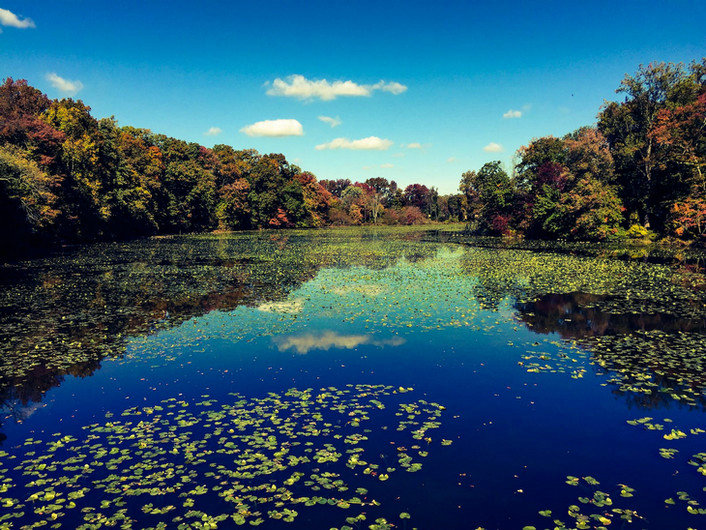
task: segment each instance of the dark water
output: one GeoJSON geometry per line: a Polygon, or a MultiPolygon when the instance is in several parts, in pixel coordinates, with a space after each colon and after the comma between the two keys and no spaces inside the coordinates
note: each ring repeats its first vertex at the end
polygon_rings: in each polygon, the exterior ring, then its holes
{"type": "Polygon", "coordinates": [[[12,528],[44,522],[65,528],[132,527],[228,528],[244,526],[307,528],[555,528],[706,528],[705,462],[704,361],[706,354],[703,276],[663,265],[539,251],[484,248],[449,243],[443,234],[406,230],[343,230],[171,238],[70,249],[54,257],[6,266],[2,271],[0,392],[3,400],[0,523],[12,528]]]}

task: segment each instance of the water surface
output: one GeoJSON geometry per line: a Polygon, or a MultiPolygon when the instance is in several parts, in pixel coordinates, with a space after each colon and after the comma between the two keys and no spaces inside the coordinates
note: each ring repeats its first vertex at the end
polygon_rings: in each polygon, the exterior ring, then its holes
{"type": "Polygon", "coordinates": [[[9,265],[2,268],[0,391],[3,402],[0,505],[4,506],[1,524],[14,528],[32,525],[215,528],[257,525],[267,528],[555,528],[698,528],[704,526],[706,440],[704,407],[705,285],[699,271],[579,252],[475,246],[454,234],[408,229],[362,229],[172,237],[67,249],[52,257],[9,265]]]}

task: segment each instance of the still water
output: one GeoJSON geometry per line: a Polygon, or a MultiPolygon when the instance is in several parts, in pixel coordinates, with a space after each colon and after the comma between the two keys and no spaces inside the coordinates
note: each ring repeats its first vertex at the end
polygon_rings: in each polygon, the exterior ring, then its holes
{"type": "Polygon", "coordinates": [[[703,276],[693,270],[594,255],[473,246],[455,234],[411,229],[353,230],[172,237],[67,249],[51,257],[7,265],[0,271],[0,392],[3,408],[0,459],[0,527],[125,528],[426,528],[706,528],[706,416],[704,412],[706,291],[703,276]]]}

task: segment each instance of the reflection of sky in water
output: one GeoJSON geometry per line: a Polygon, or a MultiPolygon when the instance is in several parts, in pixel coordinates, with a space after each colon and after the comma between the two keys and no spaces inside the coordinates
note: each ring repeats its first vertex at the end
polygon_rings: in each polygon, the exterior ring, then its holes
{"type": "MultiPolygon", "coordinates": [[[[550,509],[567,523],[566,508],[589,490],[565,485],[566,475],[596,477],[618,507],[630,507],[648,518],[650,528],[668,528],[677,521],[692,525],[681,504],[670,511],[662,508],[664,499],[684,490],[699,498],[704,480],[686,463],[688,456],[703,450],[703,439],[693,435],[679,441],[680,459],[662,459],[657,450],[669,444],[659,432],[647,432],[626,424],[626,420],[648,415],[673,420],[672,425],[687,429],[704,425],[703,412],[672,401],[668,407],[654,412],[639,408],[607,384],[603,370],[589,364],[589,354],[569,339],[564,341],[547,325],[539,336],[519,322],[511,298],[503,298],[496,310],[484,309],[474,294],[480,280],[463,269],[470,250],[442,246],[434,256],[414,263],[404,260],[381,271],[366,267],[326,268],[281,300],[208,313],[167,331],[131,339],[123,360],[109,361],[88,380],[70,378],[50,393],[46,408],[38,410],[22,424],[8,428],[10,439],[56,432],[80,432],[78,426],[101,420],[103,412],[148,405],[176,396],[191,400],[206,392],[215,399],[226,400],[230,391],[253,397],[293,388],[342,387],[349,383],[382,384],[414,388],[415,397],[444,404],[447,410],[438,436],[454,440],[454,444],[431,455],[417,475],[393,474],[380,496],[393,513],[411,511],[418,528],[522,528],[526,523],[541,527],[538,510],[550,509]],[[635,497],[624,500],[615,489],[620,482],[636,488],[635,497]]],[[[379,447],[381,458],[394,458],[395,448],[379,447]]],[[[304,515],[290,528],[313,528],[304,515]]],[[[527,277],[518,277],[514,286],[527,285],[527,277]]],[[[327,521],[328,527],[342,524],[339,519],[327,521]]]]}
{"type": "Polygon", "coordinates": [[[298,335],[286,335],[277,337],[274,341],[280,351],[285,351],[291,349],[300,354],[305,354],[312,350],[328,350],[332,348],[345,349],[353,349],[362,345],[370,345],[382,347],[387,346],[400,346],[407,341],[401,337],[394,337],[387,339],[376,339],[371,335],[346,335],[340,334],[334,331],[325,331],[318,334],[309,333],[298,335]]]}

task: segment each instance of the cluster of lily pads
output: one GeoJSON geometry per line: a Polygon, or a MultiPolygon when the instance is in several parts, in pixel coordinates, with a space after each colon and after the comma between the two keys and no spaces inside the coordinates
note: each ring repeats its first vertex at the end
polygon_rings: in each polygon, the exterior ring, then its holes
{"type": "Polygon", "coordinates": [[[344,388],[292,389],[283,394],[248,399],[233,393],[231,402],[223,403],[204,395],[198,403],[171,398],[152,406],[130,408],[118,415],[109,414],[106,422],[87,425],[80,436],[56,434],[47,440],[27,439],[22,446],[0,454],[0,528],[33,528],[64,525],[85,529],[113,526],[124,528],[173,525],[179,528],[215,528],[220,524],[257,526],[268,520],[290,522],[312,507],[356,512],[347,518],[359,523],[369,518],[369,528],[389,528],[386,518],[372,515],[380,504],[373,492],[399,472],[417,472],[433,447],[451,443],[432,435],[440,426],[444,406],[424,400],[406,401],[405,397],[413,389],[376,385],[349,385],[344,388]],[[368,449],[368,439],[382,432],[395,449],[397,464],[383,463],[380,454],[368,449]],[[370,427],[386,420],[381,431],[372,432],[370,427]]]}
{"type": "Polygon", "coordinates": [[[468,248],[463,257],[463,269],[469,275],[478,277],[479,283],[474,295],[488,307],[492,307],[509,295],[519,302],[532,301],[548,293],[589,293],[602,296],[594,302],[594,306],[611,313],[662,313],[684,316],[702,317],[705,294],[695,287],[703,286],[703,276],[684,272],[668,266],[641,262],[629,262],[610,258],[588,257],[557,253],[502,249],[468,248]]]}
{"type": "MultiPolygon", "coordinates": [[[[614,498],[611,494],[598,489],[600,482],[593,477],[587,476],[581,478],[573,476],[566,476],[566,484],[580,488],[583,492],[577,499],[577,503],[569,505],[567,509],[556,512],[551,509],[539,510],[538,515],[549,520],[548,527],[555,529],[570,529],[585,530],[589,529],[606,530],[609,525],[622,528],[626,526],[643,522],[643,517],[632,508],[614,506],[614,498]],[[564,519],[564,515],[568,515],[569,519],[564,519]]],[[[636,490],[625,484],[618,484],[618,495],[621,499],[633,497],[636,490]]],[[[538,527],[531,525],[523,526],[523,530],[537,530],[538,527]]]]}
{"type": "Polygon", "coordinates": [[[471,292],[482,308],[501,309],[509,298],[519,310],[519,320],[540,333],[558,332],[566,340],[558,354],[526,348],[519,361],[529,372],[567,372],[577,379],[585,374],[584,352],[590,352],[589,363],[612,374],[608,381],[620,393],[629,394],[643,406],[654,406],[658,402],[677,400],[689,405],[704,407],[706,382],[706,281],[703,274],[662,264],[617,259],[595,253],[589,256],[552,252],[547,247],[541,250],[497,249],[487,243],[483,248],[470,247],[461,256],[463,275],[478,279],[471,292]],[[542,327],[537,327],[538,313],[547,309],[544,299],[553,293],[572,295],[582,303],[578,308],[559,307],[557,313],[541,320],[542,327]],[[581,314],[584,319],[579,326],[573,325],[571,314],[560,314],[563,308],[585,313],[590,311],[592,317],[603,316],[607,322],[598,322],[581,314]],[[615,330],[610,327],[611,319],[621,324],[615,330]]]}
{"type": "MultiPolygon", "coordinates": [[[[575,343],[563,343],[553,340],[548,343],[556,348],[554,352],[535,350],[535,346],[540,346],[540,342],[536,341],[529,347],[525,347],[525,353],[521,355],[521,359],[518,364],[526,369],[527,373],[554,373],[569,374],[571,378],[578,379],[583,378],[587,371],[586,362],[588,356],[587,352],[575,343]]],[[[524,347],[526,345],[517,345],[511,341],[510,346],[524,347]]]]}
{"type": "MultiPolygon", "coordinates": [[[[706,433],[706,430],[699,427],[685,428],[672,427],[673,420],[667,418],[657,421],[653,417],[647,416],[626,421],[629,425],[642,428],[647,431],[654,431],[662,433],[662,439],[671,442],[676,442],[691,437],[700,436],[706,433]]],[[[677,501],[672,496],[664,500],[666,505],[676,505],[678,501],[683,502],[688,513],[694,515],[706,515],[706,508],[702,507],[701,503],[685,491],[678,491],[676,495],[677,501]]],[[[690,466],[694,467],[699,475],[706,477],[706,453],[700,452],[691,456],[686,462],[690,466]]],[[[674,460],[680,453],[679,449],[672,447],[659,447],[659,454],[663,459],[674,460]]],[[[706,491],[706,485],[702,490],[706,491]]]]}
{"type": "Polygon", "coordinates": [[[613,384],[619,393],[631,393],[644,407],[654,407],[663,402],[677,401],[686,405],[702,408],[706,405],[706,397],[703,392],[706,387],[706,336],[700,332],[677,332],[667,333],[657,330],[652,331],[637,331],[624,335],[608,335],[601,337],[593,337],[585,341],[594,353],[594,363],[611,373],[608,382],[613,384]]]}

